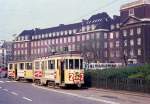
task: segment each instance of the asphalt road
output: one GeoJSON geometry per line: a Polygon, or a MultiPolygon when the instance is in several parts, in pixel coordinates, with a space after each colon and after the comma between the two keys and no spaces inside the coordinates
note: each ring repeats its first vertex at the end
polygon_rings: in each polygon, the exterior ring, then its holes
{"type": "Polygon", "coordinates": [[[83,90],[75,89],[77,90],[71,89],[57,89],[49,88],[41,86],[35,86],[35,85],[31,83],[19,82],[14,81],[10,81],[6,79],[0,79],[0,104],[150,104],[150,94],[140,93],[136,93],[124,91],[118,91],[99,89],[93,89],[95,88],[89,89],[81,89],[83,90]]]}
{"type": "MultiPolygon", "coordinates": [[[[73,94],[62,92],[55,90],[46,90],[39,88],[38,88],[34,86],[30,83],[24,83],[12,81],[9,81],[5,79],[0,79],[0,104],[108,104],[107,101],[101,99],[97,100],[93,98],[78,96],[77,94],[73,94]]],[[[109,104],[114,104],[112,103],[114,102],[110,102],[109,104]]],[[[115,104],[117,104],[117,103],[113,103],[115,104]]]]}

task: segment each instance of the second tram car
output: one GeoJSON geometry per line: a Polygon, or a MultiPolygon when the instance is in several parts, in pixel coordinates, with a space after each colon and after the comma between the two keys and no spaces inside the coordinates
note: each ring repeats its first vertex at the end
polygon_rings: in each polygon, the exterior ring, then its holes
{"type": "Polygon", "coordinates": [[[45,84],[49,86],[61,86],[63,87],[69,85],[78,85],[76,86],[81,87],[84,82],[84,78],[83,61],[83,57],[80,56],[80,54],[62,54],[58,55],[55,55],[47,57],[41,58],[34,60],[34,76],[34,80],[36,84],[45,84]]]}

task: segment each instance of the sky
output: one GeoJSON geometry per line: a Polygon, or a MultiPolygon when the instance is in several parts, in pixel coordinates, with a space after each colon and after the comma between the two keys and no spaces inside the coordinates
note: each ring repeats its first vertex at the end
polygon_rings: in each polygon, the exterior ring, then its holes
{"type": "Polygon", "coordinates": [[[136,0],[0,0],[0,40],[9,40],[9,41],[13,39],[14,34],[18,35],[19,34],[24,30],[28,30],[36,28],[47,28],[57,26],[60,24],[67,24],[74,23],[82,21],[82,19],[87,19],[91,16],[95,14],[103,12],[107,12],[110,16],[115,15],[119,15],[120,6],[125,3],[127,3],[136,0]]]}

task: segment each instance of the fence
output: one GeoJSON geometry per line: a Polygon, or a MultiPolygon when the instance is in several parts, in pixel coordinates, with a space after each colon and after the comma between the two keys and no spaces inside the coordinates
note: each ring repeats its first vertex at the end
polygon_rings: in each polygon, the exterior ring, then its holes
{"type": "Polygon", "coordinates": [[[101,78],[101,77],[97,75],[93,75],[89,73],[88,73],[85,78],[85,85],[89,87],[103,88],[106,89],[122,90],[124,90],[137,92],[141,92],[150,93],[150,81],[148,81],[141,79],[137,79],[121,78],[101,78]]]}

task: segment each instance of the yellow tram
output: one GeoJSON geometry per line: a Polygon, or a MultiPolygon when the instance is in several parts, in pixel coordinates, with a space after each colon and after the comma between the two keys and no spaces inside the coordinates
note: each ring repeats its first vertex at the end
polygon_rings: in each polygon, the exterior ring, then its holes
{"type": "Polygon", "coordinates": [[[67,53],[65,54],[57,54],[47,57],[38,58],[32,61],[29,60],[23,61],[9,62],[8,65],[8,78],[10,78],[16,80],[31,80],[35,82],[36,84],[41,85],[46,85],[56,87],[54,86],[64,87],[68,85],[76,85],[79,87],[81,87],[84,83],[84,78],[83,61],[83,57],[81,57],[81,55],[77,53],[67,53]]]}
{"type": "Polygon", "coordinates": [[[33,80],[33,74],[32,61],[18,61],[14,62],[9,62],[8,67],[8,78],[10,78],[16,80],[24,80],[22,79],[29,80],[33,80]]]}
{"type": "Polygon", "coordinates": [[[45,57],[34,60],[33,65],[34,63],[33,71],[34,69],[34,82],[37,84],[45,84],[49,86],[61,86],[63,87],[69,85],[78,85],[76,86],[81,87],[84,82],[84,78],[83,61],[83,56],[82,58],[80,54],[57,54],[59,55],[48,56],[50,57],[45,57]]]}

